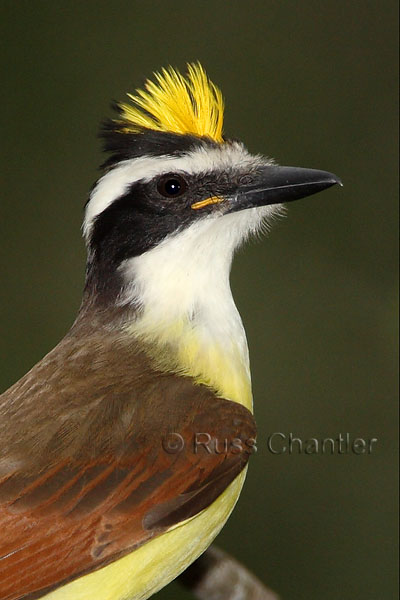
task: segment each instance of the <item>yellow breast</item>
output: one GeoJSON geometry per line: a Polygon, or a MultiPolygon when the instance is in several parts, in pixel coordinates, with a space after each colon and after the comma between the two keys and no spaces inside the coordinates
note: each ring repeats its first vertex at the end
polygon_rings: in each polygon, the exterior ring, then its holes
{"type": "Polygon", "coordinates": [[[173,372],[191,377],[198,383],[207,385],[215,389],[219,396],[235,401],[252,411],[252,404],[251,382],[247,344],[241,321],[238,321],[230,334],[223,337],[213,336],[209,329],[192,326],[189,320],[184,318],[171,322],[156,322],[152,314],[148,315],[128,327],[129,335],[139,338],[148,346],[150,356],[158,369],[167,372],[173,372]]]}

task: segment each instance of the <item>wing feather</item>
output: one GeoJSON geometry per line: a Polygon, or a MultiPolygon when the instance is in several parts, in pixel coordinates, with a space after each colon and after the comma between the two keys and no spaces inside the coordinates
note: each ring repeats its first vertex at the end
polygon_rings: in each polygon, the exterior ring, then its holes
{"type": "Polygon", "coordinates": [[[254,420],[250,412],[239,404],[217,397],[211,388],[194,384],[190,378],[153,372],[140,354],[126,356],[123,364],[111,363],[116,355],[121,362],[121,352],[116,353],[114,346],[108,359],[115,378],[104,383],[102,372],[98,371],[98,379],[91,373],[91,397],[84,400],[82,411],[88,421],[84,423],[85,438],[75,420],[77,399],[84,388],[87,392],[83,365],[75,366],[56,355],[43,371],[41,363],[33,376],[39,396],[42,388],[36,384],[41,376],[46,383],[47,397],[53,384],[58,404],[49,408],[48,424],[37,419],[47,407],[35,414],[31,404],[44,398],[32,398],[27,381],[22,381],[0,398],[3,411],[12,405],[14,413],[5,414],[11,428],[17,426],[13,419],[20,418],[18,432],[14,431],[15,445],[11,435],[0,437],[3,453],[3,470],[0,482],[0,600],[12,600],[37,597],[84,574],[100,568],[133,550],[182,521],[199,513],[213,502],[246,465],[249,452],[215,452],[194,444],[196,433],[205,431],[212,439],[233,441],[239,439],[246,450],[246,440],[255,436],[254,420]],[[164,442],[171,434],[178,435],[183,442],[181,452],[169,451],[164,442]],[[62,390],[56,383],[61,367],[66,385],[62,390]],[[81,392],[77,387],[79,377],[82,382],[81,392]],[[8,463],[18,468],[4,469],[8,463]],[[158,385],[154,387],[154,377],[158,377],[158,385]]]}

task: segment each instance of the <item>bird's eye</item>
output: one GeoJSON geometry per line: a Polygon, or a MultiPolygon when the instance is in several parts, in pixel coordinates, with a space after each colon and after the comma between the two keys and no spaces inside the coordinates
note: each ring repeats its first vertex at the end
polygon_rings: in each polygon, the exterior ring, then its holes
{"type": "Polygon", "coordinates": [[[172,174],[167,175],[163,175],[158,182],[157,187],[158,191],[162,196],[170,198],[175,198],[180,196],[186,191],[187,185],[185,180],[180,175],[172,174]]]}

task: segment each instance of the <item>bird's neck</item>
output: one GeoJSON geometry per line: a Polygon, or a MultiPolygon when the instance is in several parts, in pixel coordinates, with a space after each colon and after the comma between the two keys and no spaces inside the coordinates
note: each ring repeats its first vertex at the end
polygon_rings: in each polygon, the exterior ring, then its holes
{"type": "Polygon", "coordinates": [[[152,271],[142,264],[145,281],[138,282],[141,277],[141,268],[136,265],[136,287],[131,290],[135,303],[139,298],[140,311],[127,326],[128,335],[145,342],[158,368],[164,371],[172,371],[193,377],[197,382],[211,386],[220,395],[240,403],[251,409],[252,403],[248,351],[245,333],[240,316],[234,303],[229,284],[229,265],[221,265],[221,270],[204,263],[204,270],[198,263],[196,269],[190,270],[186,261],[181,266],[174,262],[174,270],[159,272],[155,279],[149,280],[148,273],[152,271]]]}

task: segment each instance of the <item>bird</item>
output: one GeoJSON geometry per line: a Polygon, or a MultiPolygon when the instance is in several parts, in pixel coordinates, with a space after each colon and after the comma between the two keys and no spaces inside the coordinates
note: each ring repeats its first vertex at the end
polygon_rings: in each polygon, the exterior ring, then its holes
{"type": "Polygon", "coordinates": [[[114,103],[115,114],[101,124],[100,134],[107,157],[85,207],[83,234],[87,248],[86,276],[81,306],[72,327],[54,349],[0,397],[0,599],[95,600],[145,600],[173,580],[207,549],[227,520],[241,492],[256,437],[248,348],[244,328],[230,289],[229,276],[234,251],[251,236],[268,228],[283,211],[285,204],[341,183],[337,175],[321,170],[281,166],[270,158],[250,153],[242,142],[225,136],[223,129],[224,98],[199,61],[193,63],[183,72],[170,66],[157,72],[123,102],[114,103]]]}

